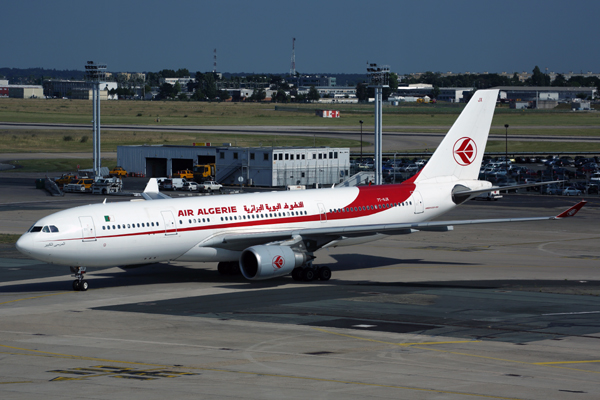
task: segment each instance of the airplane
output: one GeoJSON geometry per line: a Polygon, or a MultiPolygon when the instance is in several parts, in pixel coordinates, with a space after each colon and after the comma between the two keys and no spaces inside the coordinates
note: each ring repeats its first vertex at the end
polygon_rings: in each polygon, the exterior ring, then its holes
{"type": "MultiPolygon", "coordinates": [[[[140,199],[125,202],[105,203],[81,206],[61,211],[40,219],[18,239],[16,246],[19,251],[33,258],[49,263],[69,266],[74,277],[73,290],[84,291],[90,286],[84,277],[87,267],[128,267],[173,261],[218,262],[218,271],[223,274],[240,273],[248,280],[263,280],[291,274],[294,280],[330,280],[332,271],[326,266],[316,266],[314,253],[319,249],[370,242],[389,235],[451,231],[455,225],[546,220],[556,220],[575,215],[586,204],[584,200],[558,215],[545,217],[443,221],[433,220],[479,194],[499,189],[487,181],[477,180],[498,96],[498,90],[479,90],[473,96],[431,157],[429,162],[413,177],[399,184],[361,186],[357,187],[212,196],[173,199],[160,192],[155,178],[150,179],[140,199]]],[[[513,186],[528,187],[550,182],[513,186]]]]}

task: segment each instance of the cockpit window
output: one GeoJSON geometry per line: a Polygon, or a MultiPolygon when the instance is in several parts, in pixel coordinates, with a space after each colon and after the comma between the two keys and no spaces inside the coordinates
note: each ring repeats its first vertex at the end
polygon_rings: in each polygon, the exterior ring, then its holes
{"type": "Polygon", "coordinates": [[[29,232],[40,232],[42,230],[42,226],[33,226],[31,227],[29,232]]]}
{"type": "Polygon", "coordinates": [[[44,226],[42,229],[42,232],[49,233],[50,231],[49,227],[48,226],[44,226]]]}
{"type": "Polygon", "coordinates": [[[50,225],[49,227],[51,232],[55,233],[60,231],[58,229],[56,226],[50,225]]]}

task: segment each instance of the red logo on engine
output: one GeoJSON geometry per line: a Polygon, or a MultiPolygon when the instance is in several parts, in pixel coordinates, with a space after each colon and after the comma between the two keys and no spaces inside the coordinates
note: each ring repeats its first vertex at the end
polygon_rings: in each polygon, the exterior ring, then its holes
{"type": "Polygon", "coordinates": [[[455,144],[453,150],[453,155],[455,160],[459,165],[463,166],[467,166],[471,164],[475,159],[477,154],[477,149],[475,141],[468,137],[463,137],[458,140],[455,144]]]}
{"type": "Polygon", "coordinates": [[[274,257],[272,261],[272,265],[274,269],[280,269],[284,266],[285,262],[284,258],[278,255],[274,257]]]}

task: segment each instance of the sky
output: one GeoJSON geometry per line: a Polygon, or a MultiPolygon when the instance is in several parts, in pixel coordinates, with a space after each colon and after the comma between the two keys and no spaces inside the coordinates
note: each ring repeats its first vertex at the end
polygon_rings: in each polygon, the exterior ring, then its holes
{"type": "Polygon", "coordinates": [[[194,73],[212,71],[214,52],[217,48],[217,70],[221,72],[270,73],[289,73],[291,65],[292,41],[296,37],[295,50],[296,70],[301,73],[365,73],[367,62],[390,66],[392,71],[401,74],[429,71],[440,72],[531,72],[536,65],[551,72],[600,72],[600,53],[598,49],[600,0],[582,0],[574,2],[554,0],[477,0],[414,1],[354,0],[212,0],[106,0],[99,2],[84,0],[21,0],[4,2],[0,9],[0,67],[17,68],[82,69],[88,60],[107,64],[107,70],[117,72],[138,72],[185,68],[194,73]]]}

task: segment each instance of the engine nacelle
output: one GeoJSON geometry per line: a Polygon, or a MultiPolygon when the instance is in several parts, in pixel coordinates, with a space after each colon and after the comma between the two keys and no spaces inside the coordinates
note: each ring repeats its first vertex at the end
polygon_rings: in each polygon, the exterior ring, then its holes
{"type": "Polygon", "coordinates": [[[273,245],[256,245],[248,248],[242,252],[239,262],[242,274],[246,279],[253,280],[261,280],[273,278],[289,274],[295,268],[300,266],[306,262],[307,258],[305,253],[296,252],[291,248],[287,246],[273,245]]]}

